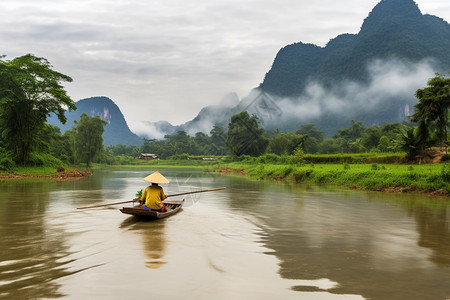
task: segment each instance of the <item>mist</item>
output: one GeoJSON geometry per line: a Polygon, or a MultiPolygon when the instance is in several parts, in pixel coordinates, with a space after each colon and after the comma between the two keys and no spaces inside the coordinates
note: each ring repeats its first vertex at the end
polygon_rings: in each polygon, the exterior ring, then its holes
{"type": "Polygon", "coordinates": [[[263,114],[255,113],[256,109],[249,109],[259,117],[266,128],[291,128],[291,130],[299,129],[300,124],[314,123],[325,118],[341,119],[348,121],[359,116],[364,116],[373,124],[406,120],[413,111],[413,106],[417,101],[415,94],[416,90],[426,86],[428,79],[433,78],[436,68],[431,60],[426,60],[416,63],[412,63],[396,59],[384,60],[376,59],[367,64],[366,68],[369,74],[367,83],[345,80],[330,88],[326,88],[320,83],[313,81],[309,82],[302,95],[294,98],[282,98],[270,95],[271,101],[279,111],[277,118],[268,118],[263,114]],[[384,110],[391,110],[390,116],[382,115],[384,110]]]}
{"type": "Polygon", "coordinates": [[[413,106],[417,101],[415,94],[416,90],[425,87],[428,80],[434,76],[436,68],[432,60],[425,60],[415,63],[397,59],[382,60],[377,59],[367,63],[368,80],[364,83],[347,80],[343,80],[338,84],[328,88],[316,81],[310,81],[300,97],[283,98],[263,93],[257,89],[252,90],[249,95],[239,102],[236,94],[230,94],[226,96],[216,105],[205,107],[194,120],[180,125],[174,126],[165,121],[153,122],[142,122],[134,128],[140,128],[135,132],[148,138],[162,139],[167,134],[172,134],[179,130],[185,130],[189,135],[194,136],[196,132],[209,133],[213,126],[217,124],[226,127],[232,115],[244,110],[259,117],[262,127],[269,129],[278,129],[282,131],[296,131],[302,124],[315,123],[326,123],[329,119],[331,124],[336,124],[336,128],[325,128],[319,124],[316,128],[330,132],[350,125],[350,120],[354,119],[358,121],[363,117],[367,126],[389,122],[404,121],[413,111],[413,106]]]}

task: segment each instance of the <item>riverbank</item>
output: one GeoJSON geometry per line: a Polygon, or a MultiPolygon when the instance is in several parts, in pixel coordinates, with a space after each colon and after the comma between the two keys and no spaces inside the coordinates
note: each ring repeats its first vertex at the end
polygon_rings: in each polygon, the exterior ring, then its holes
{"type": "Polygon", "coordinates": [[[45,178],[61,180],[74,180],[93,175],[90,171],[70,170],[63,170],[57,171],[53,168],[51,173],[46,169],[35,170],[28,168],[26,172],[20,171],[16,172],[4,173],[0,174],[0,180],[17,179],[41,178],[45,178]]]}
{"type": "MultiPolygon", "coordinates": [[[[346,187],[352,189],[400,193],[411,192],[425,193],[433,196],[450,197],[450,163],[430,164],[418,165],[412,164],[378,163],[307,163],[299,165],[288,163],[258,162],[257,160],[228,162],[224,160],[211,161],[191,160],[157,160],[130,165],[114,165],[94,164],[93,169],[115,168],[151,169],[166,168],[197,168],[205,171],[244,176],[258,180],[290,181],[298,183],[317,184],[326,184],[346,187]]],[[[17,169],[14,173],[0,174],[0,179],[41,178],[53,178],[59,180],[70,180],[92,175],[91,171],[84,171],[74,170],[55,173],[55,168],[32,167],[17,169]]]]}
{"type": "Polygon", "coordinates": [[[298,183],[323,184],[327,184],[343,186],[353,189],[388,192],[414,192],[425,193],[430,195],[446,197],[450,196],[450,164],[405,165],[387,164],[306,164],[298,166],[285,164],[254,164],[230,163],[208,171],[244,176],[255,179],[262,180],[292,181],[298,183]]]}

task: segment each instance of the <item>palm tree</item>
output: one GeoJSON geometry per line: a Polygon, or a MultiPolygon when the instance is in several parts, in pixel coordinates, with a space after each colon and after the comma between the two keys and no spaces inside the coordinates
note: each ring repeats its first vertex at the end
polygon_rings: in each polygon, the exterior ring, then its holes
{"type": "Polygon", "coordinates": [[[397,136],[399,137],[393,140],[394,145],[401,150],[405,151],[407,154],[407,159],[410,161],[414,160],[417,156],[421,154],[421,140],[416,133],[414,127],[409,127],[405,129],[401,129],[397,136]]]}

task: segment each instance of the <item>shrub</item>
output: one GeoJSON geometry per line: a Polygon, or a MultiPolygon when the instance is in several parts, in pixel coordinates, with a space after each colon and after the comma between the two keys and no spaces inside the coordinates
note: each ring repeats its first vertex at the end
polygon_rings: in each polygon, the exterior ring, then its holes
{"type": "Polygon", "coordinates": [[[256,159],[260,163],[279,163],[281,160],[280,156],[277,155],[272,153],[269,153],[262,155],[256,159]]]}
{"type": "Polygon", "coordinates": [[[58,166],[63,165],[62,161],[47,153],[41,153],[31,152],[29,156],[27,163],[28,165],[39,166],[44,166],[57,168],[58,166]]]}
{"type": "Polygon", "coordinates": [[[294,172],[293,171],[293,176],[296,182],[301,182],[303,178],[311,176],[311,175],[313,172],[313,170],[298,170],[294,172]]]}
{"type": "Polygon", "coordinates": [[[0,170],[7,171],[13,169],[15,167],[15,163],[14,162],[11,158],[7,157],[4,157],[0,158],[0,170]]]}
{"type": "Polygon", "coordinates": [[[293,162],[298,165],[300,165],[304,163],[305,161],[304,156],[304,152],[302,148],[300,147],[299,147],[294,151],[293,156],[293,162]]]}
{"type": "Polygon", "coordinates": [[[284,169],[282,175],[283,178],[287,178],[293,171],[294,170],[293,167],[289,166],[285,168],[284,169]]]}
{"type": "Polygon", "coordinates": [[[450,163],[446,163],[442,165],[441,174],[442,179],[447,182],[450,182],[450,163]]]}

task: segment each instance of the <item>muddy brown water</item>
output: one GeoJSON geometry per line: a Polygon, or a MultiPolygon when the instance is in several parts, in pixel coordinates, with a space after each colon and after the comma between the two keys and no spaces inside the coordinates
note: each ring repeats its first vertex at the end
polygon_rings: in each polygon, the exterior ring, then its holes
{"type": "Polygon", "coordinates": [[[131,200],[138,189],[147,186],[141,179],[154,170],[96,170],[93,176],[74,181],[57,181],[45,179],[9,180],[0,182],[0,299],[240,299],[450,299],[450,207],[447,199],[422,196],[356,191],[328,187],[295,185],[288,183],[253,181],[241,177],[221,175],[186,169],[167,169],[160,171],[172,182],[163,189],[168,194],[227,186],[226,190],[185,196],[186,205],[178,214],[164,220],[146,221],[120,213],[121,205],[95,209],[77,210],[79,206],[103,202],[131,200]]]}

